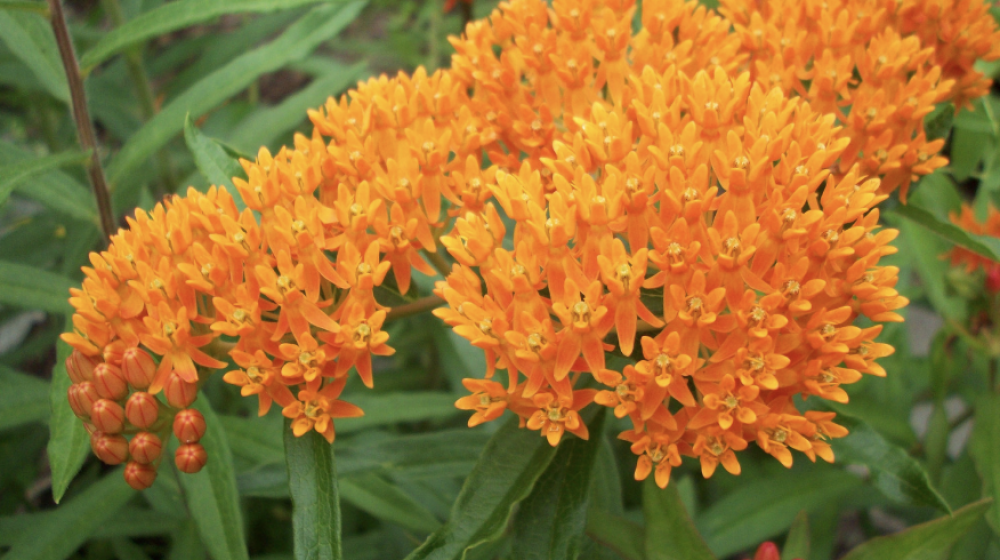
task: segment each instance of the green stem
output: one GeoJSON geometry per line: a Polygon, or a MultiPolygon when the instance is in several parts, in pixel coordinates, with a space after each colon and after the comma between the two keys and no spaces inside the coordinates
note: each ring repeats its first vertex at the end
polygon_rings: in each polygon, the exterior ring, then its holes
{"type": "Polygon", "coordinates": [[[98,208],[101,227],[107,239],[115,232],[115,222],[108,188],[101,163],[95,135],[87,104],[86,97],[77,57],[71,40],[60,0],[48,0],[51,23],[67,78],[71,96],[73,116],[76,124],[78,139],[83,149],[91,151],[91,160],[87,170],[98,208]]]}
{"type": "MultiPolygon", "coordinates": [[[[128,73],[138,98],[140,109],[144,123],[150,120],[156,115],[155,95],[142,61],[142,45],[135,45],[125,51],[125,59],[128,73]]],[[[161,183],[160,194],[174,191],[178,181],[168,153],[164,148],[157,152],[157,161],[160,172],[161,183]]],[[[118,0],[102,0],[102,5],[115,26],[120,27],[126,23],[124,13],[118,0]]]]}
{"type": "Polygon", "coordinates": [[[423,249],[421,251],[430,263],[443,277],[447,277],[451,271],[451,267],[447,262],[440,254],[423,249]]]}
{"type": "Polygon", "coordinates": [[[386,320],[389,321],[398,319],[425,312],[441,306],[445,303],[444,300],[436,295],[430,295],[410,303],[392,308],[387,315],[386,320]]]}
{"type": "Polygon", "coordinates": [[[428,34],[429,38],[427,72],[432,73],[438,68],[440,60],[439,37],[442,20],[443,9],[438,0],[431,3],[430,10],[431,9],[428,34]]]}

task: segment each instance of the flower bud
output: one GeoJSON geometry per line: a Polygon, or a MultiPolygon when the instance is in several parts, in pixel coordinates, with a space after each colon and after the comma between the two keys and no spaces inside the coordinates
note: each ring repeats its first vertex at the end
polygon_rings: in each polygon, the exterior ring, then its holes
{"type": "Polygon", "coordinates": [[[994,265],[987,268],[985,285],[989,294],[994,294],[1000,292],[1000,265],[994,265]]]}
{"type": "Polygon", "coordinates": [[[139,428],[144,429],[148,428],[157,420],[158,416],[159,402],[157,398],[146,392],[135,392],[129,398],[125,406],[125,413],[126,417],[130,423],[139,428]]]}
{"type": "Polygon", "coordinates": [[[755,553],[754,560],[780,560],[780,554],[777,546],[772,542],[768,541],[761,544],[755,553]]]}
{"type": "Polygon", "coordinates": [[[94,454],[103,462],[109,465],[117,465],[124,462],[128,459],[129,451],[129,442],[121,435],[104,434],[100,432],[91,433],[90,443],[94,454]]]}
{"type": "Polygon", "coordinates": [[[91,411],[91,420],[95,427],[100,431],[109,434],[116,434],[121,432],[124,427],[124,412],[121,405],[113,401],[105,399],[101,399],[93,404],[91,411]]]}
{"type": "Polygon", "coordinates": [[[157,369],[157,365],[151,356],[145,351],[137,347],[133,347],[125,350],[122,356],[122,369],[126,379],[130,385],[137,389],[143,390],[147,389],[150,385],[157,369]]]}
{"type": "Polygon", "coordinates": [[[175,463],[178,469],[185,473],[192,474],[199,472],[207,462],[207,454],[203,446],[198,443],[187,443],[179,447],[175,454],[175,463]]]}
{"type": "Polygon", "coordinates": [[[100,397],[93,383],[88,381],[84,381],[70,386],[67,393],[70,406],[78,417],[86,419],[90,417],[93,405],[100,397]]]}
{"type": "Polygon", "coordinates": [[[179,408],[186,408],[194,401],[197,395],[197,388],[196,384],[186,382],[175,373],[171,373],[164,388],[164,393],[169,404],[174,407],[179,408]]]}
{"type": "Polygon", "coordinates": [[[99,358],[86,356],[78,350],[74,350],[65,361],[66,370],[69,376],[74,383],[80,383],[84,381],[89,381],[93,379],[93,370],[100,362],[99,358]]]}
{"type": "Polygon", "coordinates": [[[124,472],[124,477],[129,486],[136,490],[143,490],[150,487],[153,483],[157,475],[156,467],[150,465],[142,464],[135,461],[130,461],[126,466],[124,472]]]}
{"type": "Polygon", "coordinates": [[[103,356],[105,362],[119,367],[122,362],[123,353],[126,348],[124,342],[120,340],[116,340],[104,347],[103,356]]]}
{"type": "Polygon", "coordinates": [[[159,437],[152,433],[148,432],[140,432],[133,437],[128,446],[129,453],[136,462],[143,464],[149,464],[155,461],[160,457],[162,450],[162,443],[159,437]]]}
{"type": "Polygon", "coordinates": [[[193,443],[199,441],[203,436],[206,430],[206,424],[203,415],[198,411],[194,409],[187,409],[179,412],[175,417],[173,423],[173,434],[183,443],[193,443]]]}
{"type": "Polygon", "coordinates": [[[128,386],[124,377],[120,369],[106,363],[102,363],[95,368],[93,373],[94,383],[98,393],[101,397],[112,400],[119,400],[128,395],[128,386]]]}

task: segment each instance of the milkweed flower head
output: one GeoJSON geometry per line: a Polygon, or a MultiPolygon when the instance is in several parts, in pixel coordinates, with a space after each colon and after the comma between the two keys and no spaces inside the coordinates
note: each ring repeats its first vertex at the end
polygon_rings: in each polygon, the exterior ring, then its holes
{"type": "Polygon", "coordinates": [[[906,23],[921,19],[953,26],[948,10],[919,12],[927,2],[878,4],[881,11],[851,12],[857,2],[810,2],[786,27],[768,10],[729,1],[718,14],[694,2],[647,0],[640,15],[632,0],[511,0],[452,40],[455,52],[451,69],[373,78],[308,114],[314,131],[274,154],[263,148],[235,182],[240,204],[223,188],[171,197],[147,213],[139,210],[103,253],[93,253],[83,286],[73,291],[74,331],[63,336],[75,349],[66,366],[73,379],[69,402],[93,435],[94,452],[107,463],[127,462],[126,479],[136,488],[150,485],[170,431],[182,444],[173,457],[180,471],[195,472],[209,459],[197,442],[209,427],[191,405],[204,378],[222,368],[225,381],[258,400],[261,415],[277,402],[297,437],[313,430],[333,441],[335,419],[363,414],[340,397],[352,370],[368,388],[375,383],[371,357],[393,354],[384,326],[392,311],[375,297],[378,287],[409,293],[413,272],[446,274],[434,291],[448,304],[434,313],[486,354],[487,372],[462,383],[472,393],[455,404],[471,412],[470,427],[512,413],[555,446],[565,437],[590,437],[581,411],[590,406],[609,407],[630,426],[621,434],[637,456],[636,477],[664,485],[685,456],[699,459],[705,477],[721,466],[738,474],[738,453],[753,443],[789,467],[793,450],[832,462],[829,440],[847,434],[830,413],[798,410],[795,395],[847,402],[843,386],[885,372],[875,361],[894,350],[876,340],[884,322],[901,321],[896,268],[880,264],[897,232],[879,227],[877,206],[897,185],[936,166],[867,166],[861,157],[883,147],[906,160],[928,107],[948,97],[960,102],[983,91],[981,76],[956,89],[975,57],[997,54],[982,47],[994,28],[976,24],[964,48],[950,48],[906,23]],[[886,112],[887,140],[875,147],[850,124],[869,94],[877,112],[896,102],[878,96],[920,89],[917,107],[886,112]],[[803,70],[830,62],[842,78],[828,84],[803,70]],[[868,69],[862,57],[885,50],[892,69],[868,69]],[[865,33],[844,33],[848,16],[873,28],[865,33]],[[609,367],[608,351],[632,360],[619,371],[609,367]]]}

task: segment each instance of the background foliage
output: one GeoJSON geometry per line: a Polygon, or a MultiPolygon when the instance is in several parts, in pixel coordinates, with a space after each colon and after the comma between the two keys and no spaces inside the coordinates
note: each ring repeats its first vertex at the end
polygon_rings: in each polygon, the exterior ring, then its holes
{"type": "MultiPolygon", "coordinates": [[[[42,2],[0,0],[0,552],[5,559],[292,558],[293,523],[305,528],[293,538],[300,557],[332,547],[331,520],[341,516],[344,558],[585,558],[589,559],[742,558],[768,538],[782,544],[784,559],[1000,558],[1000,507],[980,500],[1000,494],[1000,396],[997,377],[1000,336],[997,295],[986,293],[983,277],[952,268],[940,257],[954,242],[997,257],[1000,241],[972,237],[948,224],[947,214],[968,199],[983,217],[988,203],[1000,200],[1000,94],[977,101],[974,113],[941,106],[928,120],[935,135],[948,138],[949,168],[923,179],[906,207],[887,201],[883,219],[902,231],[892,264],[900,267],[901,292],[912,300],[906,323],[888,328],[885,337],[898,351],[881,362],[890,374],[850,386],[851,406],[840,408],[853,434],[835,443],[836,465],[798,462],[789,472],[760,451],[744,454],[742,475],[702,479],[694,462],[677,469],[666,492],[632,481],[633,460],[626,443],[612,439],[622,421],[593,410],[590,441],[570,439],[554,450],[534,433],[516,429],[516,421],[470,429],[452,403],[462,392],[460,378],[485,369],[483,356],[428,314],[393,322],[389,328],[397,355],[377,363],[376,391],[350,393],[366,417],[338,421],[335,451],[308,439],[285,441],[279,410],[258,420],[253,399],[241,399],[215,375],[197,402],[211,427],[203,442],[211,458],[203,473],[178,478],[167,460],[153,488],[139,495],[124,484],[120,472],[91,458],[86,434],[65,403],[67,346],[56,342],[70,310],[65,297],[102,236],[75,136],[64,72],[42,2]],[[340,509],[330,504],[339,491],[340,509]]],[[[469,10],[461,3],[447,15],[438,0],[346,2],[307,0],[103,0],[66,3],[117,215],[190,185],[228,184],[241,170],[233,158],[291,142],[293,132],[305,129],[305,111],[370,75],[446,65],[450,49],[445,36],[459,32],[469,10]]],[[[473,15],[486,16],[495,3],[476,0],[473,15]]],[[[435,279],[417,276],[419,292],[428,293],[435,279]]]]}

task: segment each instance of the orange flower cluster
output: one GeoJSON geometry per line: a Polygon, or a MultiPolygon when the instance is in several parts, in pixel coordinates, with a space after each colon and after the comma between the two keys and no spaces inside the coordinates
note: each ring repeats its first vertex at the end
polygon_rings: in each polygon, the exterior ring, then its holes
{"type": "Polygon", "coordinates": [[[875,340],[882,326],[854,327],[861,315],[876,323],[900,320],[895,267],[879,266],[897,232],[879,229],[877,205],[894,187],[878,180],[906,167],[906,180],[934,166],[865,166],[851,120],[862,105],[876,108],[892,143],[915,147],[929,103],[982,93],[982,79],[968,81],[969,66],[994,28],[977,24],[963,48],[946,46],[913,22],[953,27],[960,0],[888,3],[875,19],[856,2],[805,2],[797,24],[787,28],[771,11],[726,3],[725,17],[691,1],[645,0],[638,32],[632,0],[512,0],[454,40],[453,69],[372,79],[309,115],[315,130],[273,155],[263,149],[236,185],[245,210],[223,189],[174,197],[131,219],[105,252],[92,254],[82,289],[73,291],[75,332],[63,336],[76,349],[69,362],[71,405],[94,435],[94,451],[108,463],[130,462],[125,475],[136,488],[150,485],[160,454],[147,451],[173,431],[183,443],[174,458],[181,471],[197,471],[207,458],[197,442],[205,428],[189,408],[203,380],[230,357],[237,365],[223,379],[258,397],[261,415],[276,401],[298,436],[314,429],[332,442],[335,418],[360,415],[360,409],[338,399],[352,367],[372,387],[371,356],[392,354],[382,327],[389,309],[374,297],[378,285],[408,293],[412,271],[449,271],[437,248],[442,245],[456,262],[435,292],[450,305],[434,312],[487,355],[487,379],[464,380],[472,394],[457,401],[476,425],[512,411],[555,446],[566,432],[589,437],[579,410],[595,401],[632,425],[622,434],[639,457],[636,475],[665,485],[683,455],[699,458],[706,477],[719,465],[738,473],[735,453],[753,441],[788,466],[793,449],[832,461],[828,439],[845,435],[830,413],[798,412],[791,398],[797,394],[847,402],[842,387],[866,374],[885,375],[875,360],[893,351],[875,340]],[[857,61],[874,52],[875,67],[836,67],[844,76],[828,89],[817,69],[847,52],[857,61]],[[618,372],[608,368],[607,351],[630,357],[638,347],[642,358],[618,372]],[[850,18],[886,28],[865,35],[846,31],[850,18]],[[913,110],[892,103],[923,87],[913,110]],[[506,384],[491,380],[497,368],[507,370],[506,384]]]}
{"type": "Polygon", "coordinates": [[[776,1],[722,0],[720,11],[731,20],[749,58],[747,65],[753,80],[768,88],[779,87],[787,93],[806,97],[816,111],[835,112],[844,127],[843,136],[851,139],[838,164],[837,173],[844,174],[857,163],[863,175],[882,178],[880,192],[889,193],[898,188],[904,203],[911,181],[947,164],[947,160],[939,154],[945,139],[928,140],[922,123],[938,102],[951,101],[960,109],[988,92],[991,81],[972,67],[976,59],[1000,59],[1000,36],[987,3],[977,0],[780,0],[776,1]]]}

